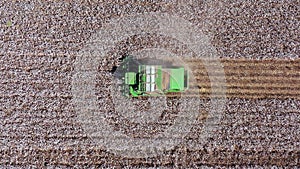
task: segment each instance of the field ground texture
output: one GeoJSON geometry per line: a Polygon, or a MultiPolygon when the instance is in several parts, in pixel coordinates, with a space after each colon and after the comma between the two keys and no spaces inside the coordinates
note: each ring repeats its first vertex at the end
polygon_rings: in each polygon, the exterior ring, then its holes
{"type": "MultiPolygon", "coordinates": [[[[0,168],[42,167],[81,168],[105,166],[126,167],[174,167],[239,168],[243,167],[256,168],[277,166],[298,167],[300,163],[300,109],[299,26],[299,0],[283,1],[188,1],[141,2],[131,3],[126,1],[110,2],[21,1],[0,1],[0,156],[0,168]],[[161,156],[149,158],[126,158],[109,153],[105,147],[95,143],[76,119],[78,115],[72,103],[72,78],[74,74],[74,65],[78,52],[84,48],[89,38],[107,22],[114,18],[145,12],[158,12],[181,16],[203,31],[210,39],[212,44],[216,49],[224,69],[226,84],[219,84],[226,86],[227,102],[221,119],[216,125],[220,127],[204,142],[197,142],[202,132],[203,120],[211,105],[210,84],[207,68],[213,68],[214,65],[204,65],[202,60],[184,60],[191,70],[197,81],[192,83],[186,99],[193,101],[196,92],[203,103],[200,107],[203,111],[196,124],[186,136],[184,142],[171,151],[167,151],[161,156]]],[[[145,133],[151,135],[152,130],[146,130],[147,126],[155,128],[158,132],[168,126],[176,116],[180,105],[175,96],[167,100],[167,108],[161,118],[163,123],[139,125],[115,113],[110,90],[111,82],[111,68],[116,65],[116,58],[139,47],[156,44],[165,48],[172,45],[171,41],[156,37],[160,36],[137,35],[137,37],[123,42],[111,51],[111,55],[99,63],[96,93],[99,111],[108,115],[108,122],[118,130],[137,137],[144,137],[145,133]]],[[[148,111],[151,100],[135,101],[136,106],[142,105],[140,111],[148,111]]]]}

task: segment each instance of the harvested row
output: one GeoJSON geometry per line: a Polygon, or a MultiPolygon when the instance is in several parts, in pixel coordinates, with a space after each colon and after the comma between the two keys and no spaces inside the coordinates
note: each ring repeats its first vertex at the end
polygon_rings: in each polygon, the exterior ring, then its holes
{"type": "MultiPolygon", "coordinates": [[[[300,98],[300,59],[296,60],[243,60],[245,59],[227,60],[224,59],[220,61],[223,64],[226,82],[225,84],[217,83],[210,83],[213,78],[215,82],[221,79],[223,76],[222,72],[213,68],[217,68],[218,63],[214,61],[186,60],[187,65],[192,71],[195,81],[190,81],[190,88],[184,96],[193,97],[199,96],[204,98],[209,97],[223,97],[222,93],[225,88],[226,92],[226,97],[233,98],[300,98]],[[212,96],[212,88],[215,88],[215,92],[212,96]]],[[[176,94],[171,95],[175,96],[176,94]]]]}
{"type": "MultiPolygon", "coordinates": [[[[299,66],[300,60],[300,59],[291,60],[281,59],[273,59],[257,60],[253,60],[240,58],[238,59],[219,59],[219,61],[225,65],[235,65],[242,66],[240,65],[255,66],[262,65],[266,66],[270,65],[271,66],[287,66],[285,65],[294,66],[299,66]]],[[[217,64],[216,60],[212,59],[209,60],[204,58],[205,59],[198,60],[200,59],[185,59],[184,61],[188,64],[196,63],[199,62],[203,63],[203,61],[206,61],[206,63],[211,63],[208,65],[215,65],[217,64]]]]}
{"type": "Polygon", "coordinates": [[[292,94],[287,93],[289,94],[284,93],[284,95],[280,95],[272,93],[258,93],[260,92],[254,93],[243,93],[239,92],[241,93],[226,93],[226,95],[224,95],[221,93],[216,93],[212,95],[211,93],[197,93],[185,95],[175,94],[169,94],[166,96],[171,97],[192,97],[190,98],[199,97],[204,99],[207,98],[222,98],[226,96],[226,98],[235,98],[254,99],[270,98],[269,99],[275,98],[282,99],[294,98],[299,99],[299,94],[294,93],[292,94]]]}

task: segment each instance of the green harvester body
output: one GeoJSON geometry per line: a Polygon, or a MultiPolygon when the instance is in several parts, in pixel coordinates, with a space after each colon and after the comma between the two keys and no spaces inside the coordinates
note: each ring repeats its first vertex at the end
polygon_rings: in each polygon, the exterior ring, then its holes
{"type": "Polygon", "coordinates": [[[123,95],[129,97],[152,96],[162,96],[171,93],[181,92],[185,91],[188,87],[188,81],[189,79],[187,70],[183,67],[177,66],[168,66],[156,64],[132,64],[132,57],[126,57],[124,62],[121,66],[124,71],[123,84],[123,95]]]}

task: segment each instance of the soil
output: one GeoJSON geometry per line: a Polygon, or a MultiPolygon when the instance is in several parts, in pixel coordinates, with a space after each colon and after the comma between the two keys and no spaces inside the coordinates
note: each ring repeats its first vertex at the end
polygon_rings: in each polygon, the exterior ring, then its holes
{"type": "Polygon", "coordinates": [[[63,1],[10,1],[2,0],[0,4],[0,122],[0,168],[56,168],[94,168],[99,167],[136,168],[140,167],[193,168],[201,167],[210,168],[254,168],[278,166],[293,167],[299,166],[300,140],[299,61],[299,5],[297,0],[275,2],[271,1],[188,1],[140,2],[132,3],[125,1],[88,2],[80,1],[73,2],[63,1]],[[87,43],[101,27],[112,19],[146,12],[159,12],[180,16],[198,27],[210,40],[224,68],[226,83],[226,104],[220,121],[208,116],[213,99],[220,99],[216,93],[211,97],[211,80],[208,76],[207,63],[191,53],[186,45],[176,40],[156,34],[139,35],[126,39],[115,46],[101,62],[97,64],[97,77],[95,81],[98,110],[106,115],[108,123],[115,128],[133,137],[152,137],[172,125],[179,113],[180,107],[192,107],[200,101],[200,105],[194,108],[200,112],[191,130],[183,139],[182,143],[156,157],[142,158],[127,158],[113,154],[87,134],[85,129],[78,119],[78,113],[72,103],[72,79],[75,73],[76,61],[83,49],[93,52],[87,43]],[[191,90],[181,96],[175,95],[162,99],[163,104],[154,111],[150,104],[161,102],[157,97],[144,100],[134,100],[137,110],[141,113],[153,112],[157,119],[150,119],[138,123],[129,117],[116,112],[112,99],[113,82],[112,69],[119,64],[119,59],[128,53],[149,47],[160,47],[180,56],[190,55],[183,60],[192,71],[195,81],[191,81],[191,90]],[[203,141],[203,127],[207,121],[216,126],[217,130],[210,134],[203,141]]]}

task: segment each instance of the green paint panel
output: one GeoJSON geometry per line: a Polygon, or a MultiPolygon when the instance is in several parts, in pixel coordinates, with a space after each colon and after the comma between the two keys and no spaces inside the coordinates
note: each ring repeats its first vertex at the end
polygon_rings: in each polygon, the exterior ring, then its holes
{"type": "Polygon", "coordinates": [[[132,72],[127,72],[125,75],[125,84],[132,85],[136,84],[136,73],[132,72]]]}
{"type": "Polygon", "coordinates": [[[157,71],[156,69],[157,73],[156,84],[158,89],[161,90],[162,90],[162,66],[157,66],[157,71]]]}
{"type": "Polygon", "coordinates": [[[180,91],[184,90],[184,68],[173,68],[175,69],[171,69],[170,84],[170,89],[173,90],[178,90],[180,91]]]}

